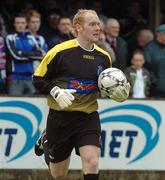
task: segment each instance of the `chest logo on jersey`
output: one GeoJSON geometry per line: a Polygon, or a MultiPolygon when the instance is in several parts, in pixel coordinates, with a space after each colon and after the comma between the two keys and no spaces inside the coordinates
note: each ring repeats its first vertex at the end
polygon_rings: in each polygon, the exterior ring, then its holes
{"type": "Polygon", "coordinates": [[[83,59],[85,59],[94,60],[94,56],[88,55],[83,55],[83,59]]]}
{"type": "Polygon", "coordinates": [[[68,88],[71,89],[76,89],[77,91],[77,93],[83,94],[96,93],[97,88],[96,83],[94,80],[83,79],[69,78],[68,83],[68,88]]]}
{"type": "Polygon", "coordinates": [[[98,65],[97,68],[97,75],[99,76],[102,71],[103,71],[103,67],[100,65],[98,65]]]}

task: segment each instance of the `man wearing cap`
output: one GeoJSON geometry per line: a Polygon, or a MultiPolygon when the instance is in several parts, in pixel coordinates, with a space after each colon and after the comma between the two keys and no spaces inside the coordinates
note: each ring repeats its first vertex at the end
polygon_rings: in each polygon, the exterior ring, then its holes
{"type": "Polygon", "coordinates": [[[152,78],[151,95],[153,97],[165,97],[165,58],[165,24],[162,24],[156,28],[155,37],[155,39],[148,44],[144,49],[144,51],[146,62],[146,67],[150,70],[152,78]]]}

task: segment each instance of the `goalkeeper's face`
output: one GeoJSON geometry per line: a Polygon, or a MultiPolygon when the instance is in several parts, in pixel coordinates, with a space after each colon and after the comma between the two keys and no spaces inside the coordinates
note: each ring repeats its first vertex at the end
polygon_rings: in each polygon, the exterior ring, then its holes
{"type": "Polygon", "coordinates": [[[100,30],[100,21],[97,15],[93,13],[87,12],[89,13],[86,13],[84,17],[84,21],[83,24],[80,25],[80,28],[78,36],[80,36],[85,40],[90,43],[94,43],[98,41],[99,40],[100,30]]]}

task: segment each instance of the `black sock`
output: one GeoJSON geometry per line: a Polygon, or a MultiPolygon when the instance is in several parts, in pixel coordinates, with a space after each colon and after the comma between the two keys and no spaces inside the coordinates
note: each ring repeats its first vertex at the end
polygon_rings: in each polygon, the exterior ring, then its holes
{"type": "Polygon", "coordinates": [[[99,178],[99,174],[88,174],[84,175],[84,180],[98,180],[99,178]]]}

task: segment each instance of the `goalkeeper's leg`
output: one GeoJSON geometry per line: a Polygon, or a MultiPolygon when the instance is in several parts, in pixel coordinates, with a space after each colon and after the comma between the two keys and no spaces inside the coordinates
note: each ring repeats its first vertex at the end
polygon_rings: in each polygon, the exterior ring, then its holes
{"type": "Polygon", "coordinates": [[[37,156],[40,156],[44,154],[44,144],[46,140],[46,128],[41,134],[41,135],[37,141],[34,148],[34,151],[37,156]]]}

